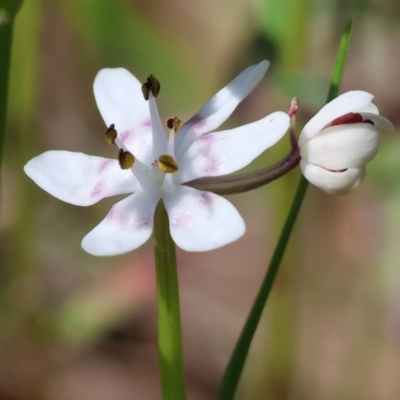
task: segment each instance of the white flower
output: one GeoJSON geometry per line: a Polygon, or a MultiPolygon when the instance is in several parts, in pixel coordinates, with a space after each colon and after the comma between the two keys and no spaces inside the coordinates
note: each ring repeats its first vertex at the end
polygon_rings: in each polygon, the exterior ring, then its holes
{"type": "Polygon", "coordinates": [[[75,205],[88,206],[108,196],[133,193],[113,206],[103,221],[84,237],[82,244],[84,250],[98,256],[120,254],[134,249],[146,242],[152,233],[154,211],[161,198],[169,215],[170,231],[173,239],[178,246],[188,251],[204,251],[217,248],[233,241],[243,235],[245,228],[243,220],[233,205],[222,197],[210,192],[200,191],[182,184],[201,177],[230,174],[242,168],[283,137],[289,125],[289,118],[284,112],[276,112],[260,120],[235,129],[209,133],[220,126],[261,80],[270,65],[266,60],[246,69],[216,95],[193,117],[178,129],[179,119],[169,119],[168,124],[171,131],[168,139],[165,134],[155,101],[152,75],[147,82],[148,102],[143,96],[141,83],[125,69],[104,69],[99,72],[94,83],[94,93],[99,110],[108,128],[108,139],[112,141],[113,135],[117,135],[114,142],[120,149],[120,163],[125,169],[121,169],[118,161],[66,151],[49,151],[29,161],[25,167],[26,174],[42,188],[57,198],[75,205]]]}
{"type": "Polygon", "coordinates": [[[350,91],[339,96],[324,106],[304,127],[299,138],[299,145],[301,158],[300,166],[304,175],[309,182],[329,193],[336,194],[346,194],[359,185],[366,175],[366,165],[377,153],[379,145],[379,128],[389,131],[395,130],[390,121],[380,116],[377,107],[371,103],[373,96],[365,91],[350,91]]]}

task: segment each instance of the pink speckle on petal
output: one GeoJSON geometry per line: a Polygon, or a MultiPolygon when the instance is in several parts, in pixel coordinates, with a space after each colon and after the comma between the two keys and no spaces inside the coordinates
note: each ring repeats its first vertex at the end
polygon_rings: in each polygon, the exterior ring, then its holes
{"type": "Polygon", "coordinates": [[[170,220],[170,223],[173,228],[177,228],[186,226],[190,219],[189,213],[183,213],[179,214],[173,214],[169,216],[170,220]]]}
{"type": "Polygon", "coordinates": [[[211,193],[207,192],[202,192],[199,199],[200,204],[205,205],[207,205],[213,202],[214,200],[214,198],[211,193]]]}
{"type": "Polygon", "coordinates": [[[90,195],[92,198],[95,197],[100,197],[101,193],[102,194],[104,187],[104,183],[103,181],[99,181],[95,186],[92,191],[90,195]]]}
{"type": "Polygon", "coordinates": [[[112,164],[114,160],[108,159],[110,160],[105,160],[100,163],[98,168],[97,173],[102,173],[106,169],[112,164]]]}
{"type": "Polygon", "coordinates": [[[120,134],[120,138],[122,142],[124,142],[130,137],[131,133],[132,132],[128,130],[126,131],[125,131],[120,134]]]}
{"type": "Polygon", "coordinates": [[[223,168],[223,163],[217,158],[207,158],[202,169],[203,173],[207,175],[211,174],[211,175],[219,172],[224,169],[223,168]]]}
{"type": "Polygon", "coordinates": [[[207,124],[205,120],[202,120],[198,122],[192,128],[194,132],[200,134],[204,132],[205,132],[206,128],[207,128],[207,124]]]}
{"type": "Polygon", "coordinates": [[[190,130],[197,134],[200,134],[206,131],[207,125],[206,119],[204,119],[201,115],[197,114],[191,118],[187,123],[190,127],[190,130]]]}
{"type": "Polygon", "coordinates": [[[149,216],[141,216],[133,221],[136,227],[144,227],[149,225],[150,223],[151,217],[149,216]]]}
{"type": "Polygon", "coordinates": [[[208,145],[212,144],[215,140],[215,135],[211,134],[205,134],[200,137],[202,144],[208,145]]]}
{"type": "Polygon", "coordinates": [[[146,128],[151,128],[152,124],[151,119],[146,119],[142,121],[142,126],[146,128]]]}
{"type": "Polygon", "coordinates": [[[121,221],[122,214],[118,207],[114,206],[110,209],[110,210],[106,217],[106,219],[113,223],[117,223],[121,221]]]}

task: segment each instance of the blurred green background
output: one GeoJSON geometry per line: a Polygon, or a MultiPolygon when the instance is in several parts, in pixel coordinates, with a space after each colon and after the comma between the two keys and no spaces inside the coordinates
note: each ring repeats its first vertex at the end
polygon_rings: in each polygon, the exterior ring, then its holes
{"type": "MultiPolygon", "coordinates": [[[[116,199],[108,199],[86,209],[62,203],[35,186],[23,173],[23,165],[31,158],[48,149],[62,149],[115,158],[114,150],[104,140],[105,127],[97,110],[91,87],[99,68],[125,66],[143,82],[151,72],[161,81],[162,89],[158,102],[162,117],[176,116],[185,120],[195,113],[207,100],[247,66],[268,58],[272,64],[264,80],[229,119],[228,128],[249,122],[277,110],[287,110],[293,95],[300,99],[299,121],[305,123],[324,103],[340,35],[350,16],[356,21],[341,92],[358,88],[372,92],[380,111],[400,129],[400,3],[396,0],[253,0],[209,0],[194,2],[182,0],[113,1],[101,0],[26,0],[16,20],[10,95],[9,120],[2,175],[0,242],[0,400],[92,400],[159,399],[156,340],[154,271],[151,241],[135,252],[114,258],[94,258],[80,248],[81,238],[101,220],[116,199]]],[[[311,186],[251,352],[237,398],[248,400],[342,400],[392,400],[400,398],[400,145],[397,134],[382,134],[381,151],[369,166],[366,181],[348,197],[332,197],[311,186]]],[[[266,269],[299,178],[298,170],[258,191],[230,197],[246,221],[247,233],[242,239],[219,250],[202,254],[178,252],[188,399],[214,399],[222,373],[266,269]]],[[[254,162],[252,169],[275,161],[290,149],[287,139],[254,162]]]]}

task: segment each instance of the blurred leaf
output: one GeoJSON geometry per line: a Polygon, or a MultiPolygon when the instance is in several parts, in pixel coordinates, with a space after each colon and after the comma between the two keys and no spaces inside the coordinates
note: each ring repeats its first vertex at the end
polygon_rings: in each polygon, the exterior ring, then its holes
{"type": "Polygon", "coordinates": [[[22,4],[23,0],[0,0],[0,24],[1,22],[1,18],[8,18],[13,19],[20,8],[22,4]]]}
{"type": "Polygon", "coordinates": [[[154,298],[155,286],[155,279],[152,259],[140,259],[135,262],[130,261],[107,274],[92,286],[70,297],[60,311],[58,317],[58,328],[60,338],[77,345],[82,344],[92,343],[100,339],[112,329],[123,325],[123,321],[132,316],[141,304],[150,297],[154,298]]]}
{"type": "Polygon", "coordinates": [[[40,26],[41,4],[41,0],[29,0],[22,8],[15,23],[14,32],[14,37],[12,53],[12,67],[10,79],[10,115],[14,133],[16,131],[28,136],[32,136],[32,129],[28,129],[37,114],[37,96],[38,92],[37,87],[37,78],[39,58],[39,32],[40,26]]]}
{"type": "Polygon", "coordinates": [[[282,67],[289,70],[294,70],[301,66],[307,53],[308,41],[308,29],[311,17],[311,0],[253,0],[257,10],[257,14],[260,28],[264,34],[273,38],[278,44],[282,67]]]}
{"type": "Polygon", "coordinates": [[[279,90],[285,95],[289,97],[298,96],[301,106],[307,106],[313,109],[318,109],[326,97],[326,90],[327,82],[323,80],[319,80],[315,78],[308,77],[304,75],[291,73],[289,72],[281,71],[276,73],[274,83],[279,90]]]}
{"type": "Polygon", "coordinates": [[[171,32],[160,32],[157,26],[149,22],[125,1],[112,2],[108,1],[87,0],[83,2],[78,0],[73,0],[61,3],[70,22],[71,29],[77,29],[89,52],[94,58],[99,57],[98,63],[103,67],[117,67],[124,66],[144,78],[151,73],[155,74],[166,89],[166,93],[173,93],[178,102],[193,102],[193,92],[202,92],[202,82],[193,79],[193,72],[200,69],[199,64],[195,62],[195,58],[190,47],[183,38],[171,36],[171,32]],[[186,90],[189,84],[190,91],[186,90]],[[174,79],[169,79],[170,75],[174,79]]]}

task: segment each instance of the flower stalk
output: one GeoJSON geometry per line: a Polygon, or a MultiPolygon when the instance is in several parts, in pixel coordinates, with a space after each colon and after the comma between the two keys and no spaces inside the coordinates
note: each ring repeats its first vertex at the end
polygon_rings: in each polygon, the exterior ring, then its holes
{"type": "Polygon", "coordinates": [[[212,177],[202,178],[188,182],[184,185],[200,190],[209,191],[219,195],[228,195],[241,193],[256,189],[269,183],[283,176],[299,165],[300,159],[299,149],[297,143],[297,139],[293,136],[291,136],[291,149],[288,155],[281,160],[270,166],[255,171],[219,177],[212,177]]]}
{"type": "Polygon", "coordinates": [[[163,400],[184,400],[186,397],[183,364],[181,326],[178,281],[175,245],[170,235],[168,215],[162,201],[160,201],[155,211],[154,232],[153,231],[156,271],[157,295],[158,348],[159,366],[160,371],[162,396],[163,400]]]}

